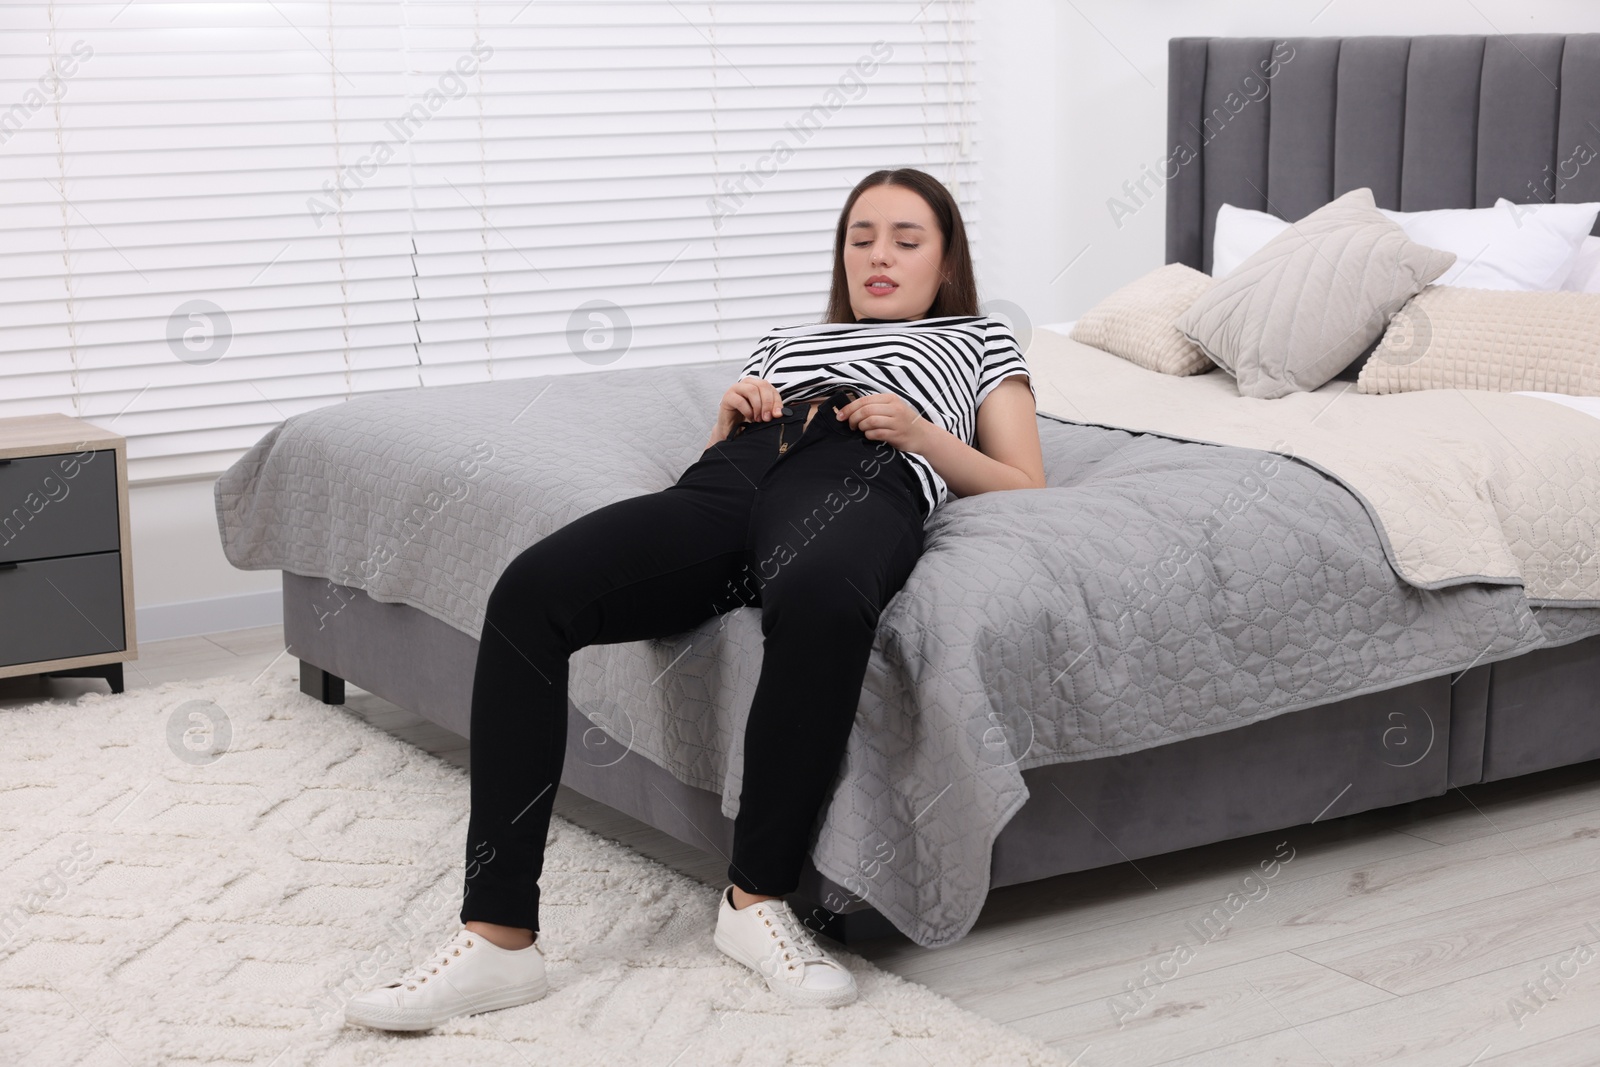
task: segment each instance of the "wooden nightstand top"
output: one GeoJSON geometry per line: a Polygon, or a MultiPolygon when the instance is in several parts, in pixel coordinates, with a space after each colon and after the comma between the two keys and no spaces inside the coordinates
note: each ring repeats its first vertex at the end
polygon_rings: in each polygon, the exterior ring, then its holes
{"type": "Polygon", "coordinates": [[[46,414],[0,419],[0,460],[78,451],[85,448],[96,449],[117,448],[123,445],[125,438],[81,419],[59,414],[46,414]]]}

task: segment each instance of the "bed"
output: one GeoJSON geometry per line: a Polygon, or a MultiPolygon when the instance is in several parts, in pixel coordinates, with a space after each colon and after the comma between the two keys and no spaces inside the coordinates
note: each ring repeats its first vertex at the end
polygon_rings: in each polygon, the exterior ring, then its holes
{"type": "MultiPolygon", "coordinates": [[[[1524,578],[1532,560],[1572,560],[1584,547],[1543,528],[1536,494],[1519,505],[1531,533],[1495,523],[1451,478],[1473,478],[1420,426],[1408,443],[1438,455],[1434,468],[1449,536],[1432,537],[1393,481],[1407,472],[1362,459],[1364,400],[1317,391],[1255,426],[1205,376],[1165,381],[1166,407],[1125,403],[1160,377],[1041,329],[1026,354],[1037,382],[1048,488],[952,500],[930,520],[924,558],[884,613],[845,760],[793,903],[815,928],[846,942],[898,931],[924,947],[952,944],[971,928],[991,888],[1434,796],[1451,788],[1600,757],[1600,596],[1559,567],[1541,587],[1524,578]]],[[[308,693],[337,703],[346,680],[465,736],[478,628],[493,579],[521,547],[593,507],[668,485],[699,453],[717,398],[737,373],[738,360],[658,368],[632,368],[368,397],[286,419],[218,480],[216,497],[223,547],[235,566],[283,570],[285,637],[308,693]]],[[[1484,206],[1498,195],[1526,199],[1519,176],[1555,163],[1562,133],[1577,135],[1600,88],[1600,39],[1588,36],[1297,39],[1268,96],[1233,114],[1224,96],[1273,53],[1273,39],[1175,39],[1170,46],[1168,139],[1194,155],[1168,179],[1168,262],[1208,265],[1210,220],[1223,201],[1299,217],[1351,187],[1371,185],[1381,207],[1484,206]]],[[[565,785],[696,847],[727,855],[740,780],[742,723],[761,663],[758,612],[742,607],[669,639],[585,648],[573,656],[565,785]]],[[[1600,421],[1565,408],[1538,459],[1567,489],[1564,506],[1583,512],[1599,482],[1600,421]]],[[[1561,191],[1561,199],[1600,199],[1599,168],[1561,191]]],[[[1500,398],[1526,423],[1531,398],[1500,398]]],[[[1521,485],[1507,465],[1498,492],[1521,485]]]]}

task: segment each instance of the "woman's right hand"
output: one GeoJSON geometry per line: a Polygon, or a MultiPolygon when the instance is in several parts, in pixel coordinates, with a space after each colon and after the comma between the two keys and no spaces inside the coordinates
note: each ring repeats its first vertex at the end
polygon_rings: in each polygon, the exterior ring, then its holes
{"type": "Polygon", "coordinates": [[[781,414],[782,402],[776,387],[764,379],[744,378],[732,384],[721,398],[716,422],[707,449],[726,439],[741,422],[767,421],[781,414]]]}

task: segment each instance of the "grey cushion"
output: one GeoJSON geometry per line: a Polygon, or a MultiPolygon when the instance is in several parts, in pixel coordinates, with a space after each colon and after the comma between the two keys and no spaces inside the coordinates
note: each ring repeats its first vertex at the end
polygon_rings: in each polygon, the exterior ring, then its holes
{"type": "Polygon", "coordinates": [[[1454,263],[1455,255],[1410,241],[1399,226],[1377,213],[1371,191],[1363,187],[1337,198],[1280,234],[1201,295],[1175,325],[1214,362],[1235,376],[1241,396],[1272,398],[1320,387],[1349,365],[1380,336],[1396,310],[1454,263]]]}

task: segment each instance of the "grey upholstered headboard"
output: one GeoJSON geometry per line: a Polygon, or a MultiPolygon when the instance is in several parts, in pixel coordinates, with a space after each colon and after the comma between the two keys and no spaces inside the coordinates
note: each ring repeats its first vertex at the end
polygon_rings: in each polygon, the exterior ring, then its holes
{"type": "Polygon", "coordinates": [[[1165,180],[1167,199],[1166,259],[1209,271],[1216,212],[1223,203],[1267,211],[1293,221],[1351,189],[1368,185],[1380,207],[1399,210],[1492,206],[1501,195],[1516,203],[1600,201],[1600,34],[1532,35],[1311,38],[1173,38],[1169,44],[1167,153],[1165,180]]]}

